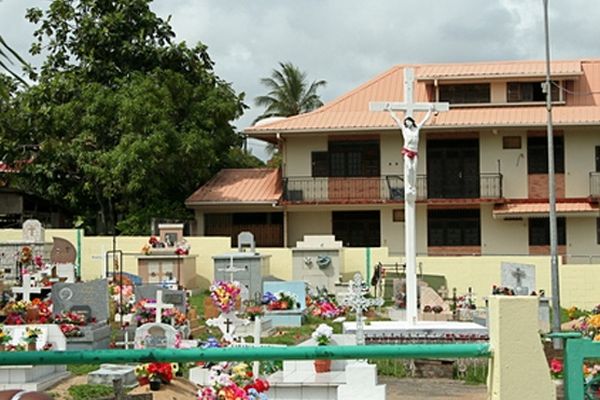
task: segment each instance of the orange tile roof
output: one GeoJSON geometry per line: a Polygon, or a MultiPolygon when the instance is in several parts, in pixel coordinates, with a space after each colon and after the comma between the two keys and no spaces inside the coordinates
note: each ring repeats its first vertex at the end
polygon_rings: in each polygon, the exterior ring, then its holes
{"type": "MultiPolygon", "coordinates": [[[[370,101],[403,101],[403,70],[405,66],[396,66],[333,101],[314,111],[259,126],[250,127],[245,130],[250,136],[272,135],[279,132],[342,131],[398,129],[389,114],[384,112],[370,112],[368,106],[370,101]]],[[[566,99],[567,104],[553,107],[553,124],[560,126],[600,124],[600,59],[592,61],[572,61],[552,63],[552,69],[554,73],[575,75],[576,71],[584,72],[574,83],[570,91],[589,94],[584,96],[567,94],[566,99]]],[[[543,106],[486,105],[481,106],[457,107],[430,119],[427,128],[465,128],[515,126],[533,127],[546,126],[546,112],[543,106]]],[[[475,77],[484,74],[492,75],[511,74],[516,75],[517,71],[524,71],[528,74],[539,74],[543,62],[514,62],[506,63],[436,65],[413,65],[417,77],[438,74],[475,77]]],[[[425,81],[417,81],[415,87],[415,97],[417,101],[427,101],[427,89],[425,81]]],[[[418,112],[415,119],[422,117],[418,112]]]]}
{"type": "MultiPolygon", "coordinates": [[[[508,204],[499,205],[494,208],[493,213],[494,217],[509,217],[513,216],[517,217],[532,216],[536,216],[540,217],[549,214],[549,203],[506,203],[508,204]]],[[[593,204],[588,202],[569,202],[567,203],[557,203],[556,206],[557,214],[562,215],[571,214],[579,214],[579,216],[600,216],[600,210],[597,204],[593,204]]]]}
{"type": "Polygon", "coordinates": [[[252,204],[261,203],[265,203],[270,204],[278,201],[282,194],[281,180],[279,176],[279,170],[268,168],[258,168],[254,169],[223,169],[210,180],[190,196],[186,201],[186,205],[229,203],[248,203],[252,204]]]}

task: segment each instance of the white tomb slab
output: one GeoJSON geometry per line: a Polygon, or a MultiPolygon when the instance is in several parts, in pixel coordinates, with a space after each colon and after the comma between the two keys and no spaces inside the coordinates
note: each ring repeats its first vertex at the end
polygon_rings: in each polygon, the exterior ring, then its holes
{"type": "MultiPolygon", "coordinates": [[[[19,389],[27,391],[42,391],[67,378],[70,374],[67,370],[65,365],[25,365],[21,366],[0,366],[0,390],[19,389]]],[[[25,332],[27,327],[40,329],[42,333],[39,337],[36,343],[36,347],[39,351],[48,343],[52,344],[52,350],[66,350],[66,339],[58,325],[29,325],[11,326],[7,325],[2,329],[12,336],[11,344],[15,344],[23,343],[21,339],[25,332]]]]}
{"type": "MultiPolygon", "coordinates": [[[[370,324],[363,327],[364,334],[367,341],[381,339],[417,339],[425,341],[444,338],[448,335],[485,339],[488,334],[488,329],[484,326],[471,322],[445,321],[419,321],[416,323],[411,323],[407,321],[372,321],[370,324]]],[[[356,322],[343,322],[343,332],[346,334],[354,334],[356,331],[356,322]]]]}

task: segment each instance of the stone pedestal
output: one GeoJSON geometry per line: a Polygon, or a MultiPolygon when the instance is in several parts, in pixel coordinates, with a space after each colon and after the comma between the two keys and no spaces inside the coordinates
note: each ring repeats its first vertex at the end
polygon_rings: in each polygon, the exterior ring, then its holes
{"type": "Polygon", "coordinates": [[[111,337],[111,330],[109,325],[105,323],[95,323],[80,328],[84,335],[81,337],[71,337],[67,338],[67,350],[87,350],[108,349],[109,347],[111,337]]]}
{"type": "Polygon", "coordinates": [[[219,281],[238,281],[242,286],[242,300],[247,300],[254,299],[257,294],[262,295],[263,280],[269,273],[270,259],[271,255],[264,255],[253,253],[237,252],[239,253],[227,253],[213,256],[214,268],[214,280],[219,281]],[[233,266],[232,273],[226,270],[233,266]]]}
{"type": "Polygon", "coordinates": [[[377,385],[377,369],[376,365],[358,362],[347,365],[345,370],[346,380],[346,384],[338,386],[337,391],[337,399],[352,400],[367,399],[374,400],[384,400],[386,397],[386,385],[377,385]]]}

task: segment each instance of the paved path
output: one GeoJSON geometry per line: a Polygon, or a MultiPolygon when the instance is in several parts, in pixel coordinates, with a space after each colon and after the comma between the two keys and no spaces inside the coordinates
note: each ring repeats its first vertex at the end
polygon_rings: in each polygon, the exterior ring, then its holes
{"type": "Polygon", "coordinates": [[[409,378],[399,379],[387,377],[379,377],[379,383],[386,384],[387,400],[410,400],[433,399],[466,400],[486,400],[487,396],[487,387],[484,385],[467,385],[460,381],[444,379],[413,379],[409,378]]]}

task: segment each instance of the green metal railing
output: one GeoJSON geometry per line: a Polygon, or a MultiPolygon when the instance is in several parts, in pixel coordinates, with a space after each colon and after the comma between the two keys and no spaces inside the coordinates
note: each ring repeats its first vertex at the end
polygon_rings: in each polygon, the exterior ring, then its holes
{"type": "Polygon", "coordinates": [[[238,361],[291,360],[332,359],[374,359],[397,358],[486,358],[491,356],[489,345],[485,343],[469,343],[465,344],[419,344],[397,345],[341,346],[311,346],[281,347],[247,347],[175,349],[105,350],[83,351],[45,351],[23,352],[0,352],[0,365],[46,365],[69,364],[112,363],[136,363],[159,362],[238,361]]]}
{"type": "Polygon", "coordinates": [[[583,338],[580,332],[561,332],[547,335],[552,338],[566,339],[566,343],[564,355],[564,376],[565,400],[585,400],[598,398],[592,394],[592,386],[598,384],[598,378],[586,383],[584,378],[583,366],[586,359],[600,359],[600,342],[595,342],[587,338],[583,338]]]}

